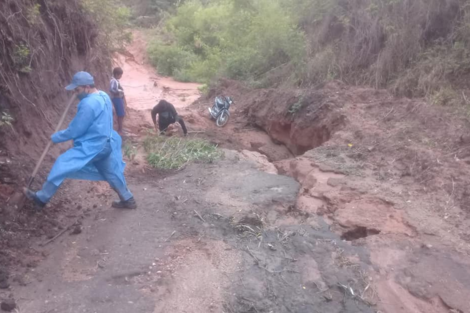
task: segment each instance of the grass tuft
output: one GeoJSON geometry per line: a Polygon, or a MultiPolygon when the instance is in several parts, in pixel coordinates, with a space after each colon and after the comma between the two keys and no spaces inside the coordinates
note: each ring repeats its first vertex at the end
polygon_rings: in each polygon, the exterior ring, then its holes
{"type": "Polygon", "coordinates": [[[144,141],[144,150],[148,153],[147,160],[152,167],[163,169],[179,169],[188,163],[193,162],[211,163],[223,156],[223,152],[214,145],[202,139],[193,139],[173,137],[165,137],[152,135],[148,135],[144,141]]]}

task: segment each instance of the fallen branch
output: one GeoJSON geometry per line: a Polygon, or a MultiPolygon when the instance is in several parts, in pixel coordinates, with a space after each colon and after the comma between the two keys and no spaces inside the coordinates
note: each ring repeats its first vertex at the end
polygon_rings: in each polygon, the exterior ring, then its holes
{"type": "Polygon", "coordinates": [[[205,219],[195,210],[194,209],[195,214],[205,223],[206,223],[205,219]]]}
{"type": "Polygon", "coordinates": [[[370,285],[370,284],[367,286],[366,287],[361,296],[360,296],[354,292],[354,289],[348,285],[348,286],[338,283],[338,286],[344,291],[345,295],[348,294],[350,295],[351,299],[355,299],[361,301],[365,304],[369,306],[372,306],[373,304],[364,298],[364,296],[365,292],[369,289],[370,285]]]}
{"type": "Polygon", "coordinates": [[[247,225],[241,224],[240,224],[236,227],[241,228],[245,228],[252,232],[252,233],[256,234],[256,231],[254,229],[247,225]]]}
{"type": "Polygon", "coordinates": [[[395,108],[392,108],[382,119],[383,121],[393,112],[395,108]]]}
{"type": "Polygon", "coordinates": [[[365,288],[363,292],[361,294],[361,299],[364,300],[364,296],[368,289],[369,289],[370,285],[370,282],[365,288]]]}
{"type": "Polygon", "coordinates": [[[65,228],[61,231],[55,236],[52,238],[41,244],[39,245],[41,246],[45,246],[54,241],[66,232],[78,222],[76,221],[65,228]]]}
{"type": "Polygon", "coordinates": [[[254,258],[257,264],[259,264],[259,260],[260,261],[251,251],[248,247],[248,245],[246,248],[248,253],[254,258]]]}
{"type": "Polygon", "coordinates": [[[166,242],[170,240],[176,232],[177,231],[173,231],[171,235],[165,240],[166,242]]]}

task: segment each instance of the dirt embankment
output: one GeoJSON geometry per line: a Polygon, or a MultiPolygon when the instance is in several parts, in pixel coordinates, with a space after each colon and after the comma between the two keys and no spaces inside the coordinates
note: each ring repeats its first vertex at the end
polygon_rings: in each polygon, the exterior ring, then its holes
{"type": "MultiPolygon", "coordinates": [[[[84,204],[76,204],[79,195],[73,194],[66,198],[59,196],[57,200],[61,205],[55,206],[45,214],[36,215],[27,207],[21,210],[10,209],[6,210],[8,200],[15,191],[19,191],[32,171],[39,156],[46,145],[66,104],[68,96],[64,89],[76,71],[86,70],[94,74],[98,88],[106,90],[111,64],[108,52],[100,42],[96,25],[82,7],[79,0],[63,1],[18,1],[0,1],[0,114],[7,113],[14,119],[11,126],[5,125],[0,128],[0,272],[14,263],[34,267],[44,256],[30,248],[33,237],[51,237],[75,216],[74,210],[81,210],[84,204]]],[[[53,160],[67,145],[54,146],[45,161],[38,176],[36,188],[42,183],[53,160]]],[[[66,124],[75,113],[75,109],[72,109],[66,124]]],[[[66,184],[66,188],[75,188],[73,184],[66,184]]]]}
{"type": "Polygon", "coordinates": [[[2,70],[0,110],[8,112],[14,119],[13,128],[2,127],[2,146],[14,155],[25,154],[30,157],[35,157],[42,149],[63,110],[67,97],[64,87],[70,80],[74,72],[85,69],[94,75],[98,86],[106,89],[111,64],[108,52],[98,40],[98,30],[93,21],[80,5],[79,1],[73,0],[66,3],[59,1],[40,1],[36,6],[28,1],[3,1],[0,5],[1,12],[0,21],[2,30],[0,34],[2,54],[0,55],[2,70]]]}
{"type": "MultiPolygon", "coordinates": [[[[273,89],[253,90],[233,81],[227,80],[221,80],[216,90],[211,90],[208,98],[212,99],[216,94],[225,94],[233,96],[235,100],[234,110],[245,117],[244,122],[263,130],[270,136],[274,143],[286,146],[292,155],[300,155],[323,144],[330,139],[331,135],[345,125],[345,117],[339,109],[342,105],[340,97],[334,92],[327,90],[319,90],[315,91],[290,89],[273,89]]],[[[209,105],[204,103],[203,107],[209,105]]]]}

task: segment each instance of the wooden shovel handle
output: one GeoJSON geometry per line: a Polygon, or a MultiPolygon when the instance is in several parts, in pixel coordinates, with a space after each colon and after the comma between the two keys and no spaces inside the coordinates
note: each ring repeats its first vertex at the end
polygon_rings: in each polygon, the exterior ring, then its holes
{"type": "MultiPolygon", "coordinates": [[[[28,182],[27,187],[28,188],[30,187],[34,180],[45,157],[49,151],[52,145],[52,141],[49,141],[40,158],[37,163],[35,168],[28,182]]],[[[64,121],[71,106],[75,100],[76,96],[74,95],[73,95],[68,102],[64,111],[58,123],[54,132],[55,133],[59,131],[64,121]]]]}

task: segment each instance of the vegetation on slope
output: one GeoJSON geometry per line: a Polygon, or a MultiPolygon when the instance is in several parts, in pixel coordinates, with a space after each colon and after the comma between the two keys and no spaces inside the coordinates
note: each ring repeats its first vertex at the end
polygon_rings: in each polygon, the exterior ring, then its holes
{"type": "Polygon", "coordinates": [[[456,90],[467,87],[466,79],[470,68],[470,0],[215,0],[211,1],[189,0],[179,5],[175,13],[166,21],[164,29],[159,32],[149,50],[150,57],[160,72],[184,80],[207,82],[221,76],[248,81],[258,86],[276,86],[282,84],[301,86],[317,85],[333,79],[339,79],[351,84],[365,84],[380,88],[386,87],[401,95],[414,96],[430,96],[436,102],[444,103],[458,95],[456,90]]]}

